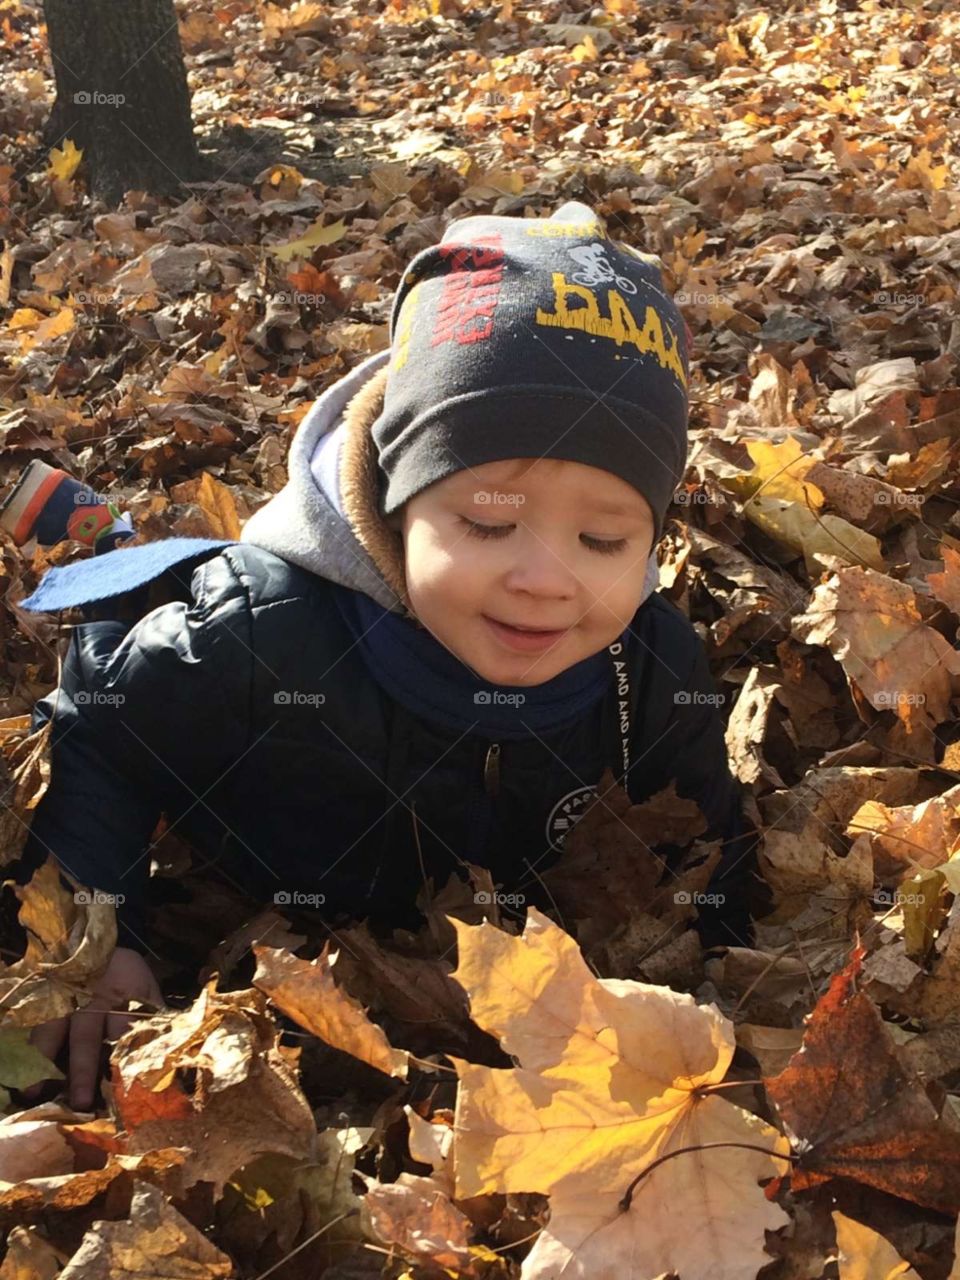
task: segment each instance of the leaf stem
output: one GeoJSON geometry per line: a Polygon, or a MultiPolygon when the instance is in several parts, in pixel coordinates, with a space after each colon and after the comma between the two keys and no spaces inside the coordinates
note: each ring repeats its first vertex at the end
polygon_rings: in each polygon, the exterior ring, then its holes
{"type": "Polygon", "coordinates": [[[756,1144],[733,1142],[713,1142],[678,1148],[656,1159],[635,1177],[618,1203],[621,1213],[629,1210],[634,1192],[639,1183],[659,1166],[676,1156],[683,1154],[719,1148],[737,1148],[755,1151],[765,1155],[795,1163],[800,1158],[792,1154],[786,1155],[756,1144]]]}

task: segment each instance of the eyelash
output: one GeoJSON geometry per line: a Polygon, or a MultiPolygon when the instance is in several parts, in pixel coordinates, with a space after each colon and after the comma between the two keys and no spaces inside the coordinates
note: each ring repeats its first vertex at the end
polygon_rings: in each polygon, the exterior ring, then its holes
{"type": "MultiPolygon", "coordinates": [[[[462,521],[468,526],[468,535],[483,539],[491,538],[498,539],[509,533],[513,526],[485,526],[461,516],[462,521]]],[[[609,555],[620,553],[627,545],[627,539],[606,540],[594,539],[587,535],[581,535],[589,549],[601,554],[609,555]]]]}

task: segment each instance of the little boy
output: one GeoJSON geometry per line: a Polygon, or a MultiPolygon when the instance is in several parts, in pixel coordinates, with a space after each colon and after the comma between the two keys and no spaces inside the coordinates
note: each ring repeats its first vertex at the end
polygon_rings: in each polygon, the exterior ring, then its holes
{"type": "MultiPolygon", "coordinates": [[[[594,794],[608,764],[636,803],[675,781],[679,795],[694,798],[727,851],[714,884],[728,899],[709,927],[714,941],[748,943],[742,891],[751,851],[702,644],[686,617],[657,592],[656,546],[671,497],[686,471],[688,336],[654,259],[611,240],[588,206],[570,201],[547,220],[477,215],[451,223],[439,244],[419,252],[402,276],[390,317],[390,348],[366,359],[314,403],[291,443],[288,485],[247,522],[239,542],[184,545],[184,563],[193,567],[186,596],[130,622],[96,620],[76,626],[60,687],[37,704],[34,727],[53,716],[52,781],[35,814],[23,863],[54,855],[83,885],[125,897],[118,913],[120,946],[105,978],[111,998],[157,990],[144,956],[150,838],[160,815],[251,893],[285,904],[309,893],[327,909],[416,926],[415,896],[427,875],[439,886],[465,862],[486,866],[505,888],[534,882],[594,794]]],[[[143,546],[50,572],[25,608],[63,607],[49,585],[54,576],[117,569],[96,600],[128,588],[143,546]]],[[[77,1104],[93,1100],[92,1042],[103,1032],[102,1019],[87,1036],[77,1104]]],[[[49,1054],[66,1034],[63,1022],[36,1040],[49,1054]]]]}

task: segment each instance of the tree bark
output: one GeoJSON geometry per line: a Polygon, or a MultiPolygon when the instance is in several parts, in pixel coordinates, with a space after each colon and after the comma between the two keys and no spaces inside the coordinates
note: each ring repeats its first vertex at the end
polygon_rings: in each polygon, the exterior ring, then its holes
{"type": "Polygon", "coordinates": [[[191,107],[173,0],[45,0],[44,8],[57,92],[56,102],[43,134],[46,147],[63,146],[69,137],[83,152],[83,169],[90,193],[112,205],[118,204],[127,190],[141,190],[154,194],[174,194],[183,182],[200,181],[206,176],[193,133],[191,107]]]}

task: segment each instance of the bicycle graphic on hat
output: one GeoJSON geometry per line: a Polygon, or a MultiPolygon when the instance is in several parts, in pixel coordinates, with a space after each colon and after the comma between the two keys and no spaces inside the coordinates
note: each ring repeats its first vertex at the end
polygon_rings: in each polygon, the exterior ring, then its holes
{"type": "Polygon", "coordinates": [[[575,283],[590,286],[613,282],[626,294],[637,294],[637,285],[627,277],[618,275],[610,262],[602,245],[598,244],[570,248],[569,253],[584,270],[572,277],[575,283]]]}

